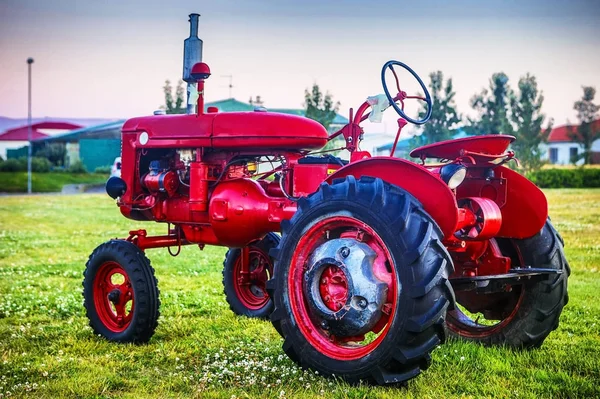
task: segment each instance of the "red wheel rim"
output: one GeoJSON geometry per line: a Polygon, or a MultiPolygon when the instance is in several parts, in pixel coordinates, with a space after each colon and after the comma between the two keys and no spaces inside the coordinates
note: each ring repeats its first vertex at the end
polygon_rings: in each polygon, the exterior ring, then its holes
{"type": "Polygon", "coordinates": [[[234,290],[241,303],[247,308],[253,310],[258,310],[267,305],[270,299],[266,291],[266,282],[271,278],[273,267],[269,256],[257,247],[249,247],[249,276],[242,276],[241,250],[236,262],[233,271],[234,290]]]}
{"type": "Polygon", "coordinates": [[[93,285],[93,293],[95,308],[98,316],[103,325],[111,331],[116,333],[125,331],[130,325],[134,310],[134,292],[128,275],[122,267],[117,263],[113,261],[109,261],[101,264],[96,273],[93,285]]]}
{"type": "MultiPolygon", "coordinates": [[[[525,291],[521,285],[511,287],[512,291],[504,293],[497,293],[480,295],[482,297],[495,295],[497,305],[490,310],[501,313],[502,309],[510,309],[510,312],[503,312],[507,315],[498,320],[494,325],[478,324],[478,317],[475,321],[457,306],[454,310],[448,311],[446,320],[448,328],[452,331],[461,336],[469,338],[485,338],[497,333],[511,323],[517,314],[523,300],[525,291]]],[[[525,264],[519,248],[510,240],[511,260],[515,266],[520,266],[525,264]]],[[[460,305],[460,294],[456,292],[457,305],[460,305]]]]}
{"type": "MultiPolygon", "coordinates": [[[[388,333],[391,322],[394,318],[397,301],[397,281],[393,260],[387,248],[378,234],[363,222],[355,218],[343,216],[337,216],[316,222],[302,237],[299,241],[289,267],[288,284],[289,299],[291,310],[299,330],[311,345],[320,352],[330,358],[347,361],[359,359],[370,353],[378,347],[388,333]],[[373,265],[373,272],[377,278],[387,284],[388,290],[386,301],[381,318],[368,334],[373,333],[377,335],[374,339],[367,339],[365,335],[357,337],[336,337],[331,335],[318,324],[314,322],[307,301],[302,282],[304,277],[305,265],[312,252],[326,241],[341,237],[347,238],[351,237],[368,244],[376,253],[377,257],[373,265]]],[[[339,297],[345,295],[344,280],[339,280],[337,291],[339,297]]],[[[337,273],[334,269],[328,273],[337,273]]],[[[324,293],[321,286],[320,291],[324,293]]]]}

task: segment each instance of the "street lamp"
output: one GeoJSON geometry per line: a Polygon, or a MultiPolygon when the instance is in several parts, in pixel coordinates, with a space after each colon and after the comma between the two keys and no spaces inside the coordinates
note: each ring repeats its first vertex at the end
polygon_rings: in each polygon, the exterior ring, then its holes
{"type": "Polygon", "coordinates": [[[32,177],[31,173],[32,149],[32,101],[31,97],[32,75],[32,65],[35,60],[31,57],[27,59],[28,69],[28,143],[29,141],[28,150],[28,194],[32,194],[32,177]]]}

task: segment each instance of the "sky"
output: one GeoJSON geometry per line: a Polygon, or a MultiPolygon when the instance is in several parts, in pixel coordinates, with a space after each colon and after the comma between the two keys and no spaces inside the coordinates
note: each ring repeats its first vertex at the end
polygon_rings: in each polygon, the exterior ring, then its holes
{"type": "MultiPolygon", "coordinates": [[[[369,96],[382,93],[380,74],[386,60],[395,59],[408,64],[427,82],[430,71],[440,70],[454,82],[458,112],[472,116],[469,99],[487,86],[492,73],[503,71],[509,76],[509,83],[516,89],[519,78],[527,73],[534,74],[545,97],[543,111],[557,125],[576,120],[572,103],[582,96],[582,85],[600,87],[600,1],[588,0],[557,1],[469,0],[415,2],[400,0],[359,1],[281,0],[157,1],[153,0],[0,0],[0,116],[25,117],[27,113],[27,57],[33,57],[33,116],[123,118],[150,114],[165,102],[162,87],[166,78],[176,82],[182,75],[183,41],[189,34],[188,13],[201,13],[199,35],[204,43],[203,61],[209,64],[213,74],[206,83],[206,100],[213,101],[229,97],[227,74],[233,76],[233,97],[246,102],[250,96],[260,95],[267,108],[302,108],[304,89],[316,83],[340,102],[340,113],[347,115],[349,106],[356,108],[369,96]]],[[[395,115],[390,109],[381,125],[366,130],[395,132],[395,115]]],[[[417,90],[407,74],[400,77],[405,91],[417,90]]]]}

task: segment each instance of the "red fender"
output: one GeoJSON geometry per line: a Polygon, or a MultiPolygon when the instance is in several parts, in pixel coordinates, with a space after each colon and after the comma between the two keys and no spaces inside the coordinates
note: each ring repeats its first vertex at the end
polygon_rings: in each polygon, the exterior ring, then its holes
{"type": "Polygon", "coordinates": [[[548,216],[548,207],[546,198],[542,191],[530,181],[518,173],[503,166],[494,168],[495,178],[490,180],[481,177],[482,169],[473,169],[469,172],[473,175],[458,187],[456,192],[457,200],[468,197],[484,197],[496,202],[500,209],[502,221],[501,227],[497,235],[498,237],[515,238],[519,239],[532,237],[542,229],[548,216]]]}
{"type": "Polygon", "coordinates": [[[500,208],[502,215],[502,225],[498,235],[500,237],[515,238],[519,239],[528,238],[533,236],[541,231],[545,224],[548,216],[548,205],[547,200],[544,194],[536,185],[520,174],[506,167],[502,166],[495,169],[496,176],[501,176],[507,180],[507,184],[506,203],[500,208]]]}
{"type": "Polygon", "coordinates": [[[455,197],[446,184],[422,166],[403,159],[384,157],[373,157],[348,164],[327,178],[326,182],[331,183],[333,179],[345,177],[351,175],[358,179],[362,176],[376,177],[402,188],[419,200],[428,213],[437,223],[446,238],[450,237],[455,231],[458,220],[458,210],[455,197]]]}

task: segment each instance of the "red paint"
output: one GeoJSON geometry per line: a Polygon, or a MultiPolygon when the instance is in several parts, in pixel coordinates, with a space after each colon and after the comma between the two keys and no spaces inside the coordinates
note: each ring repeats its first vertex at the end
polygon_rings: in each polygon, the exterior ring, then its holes
{"type": "Polygon", "coordinates": [[[319,285],[319,293],[325,305],[332,311],[337,311],[341,309],[347,301],[349,293],[348,286],[348,281],[345,275],[341,269],[334,265],[329,265],[322,273],[319,285]]]}
{"type": "Polygon", "coordinates": [[[218,184],[212,193],[208,211],[210,225],[205,228],[211,228],[221,244],[232,247],[241,247],[265,235],[269,232],[279,231],[281,221],[292,217],[296,210],[296,204],[284,198],[269,197],[258,182],[248,179],[236,179],[218,184]]]}
{"type": "MultiPolygon", "coordinates": [[[[563,126],[559,126],[552,129],[548,137],[548,142],[554,143],[557,142],[576,142],[571,138],[570,134],[578,135],[578,126],[565,125],[563,126]]],[[[591,123],[591,129],[594,131],[600,131],[600,118],[591,123]]]]}
{"type": "Polygon", "coordinates": [[[176,173],[172,171],[165,171],[155,174],[146,174],[143,179],[143,185],[151,192],[165,192],[168,196],[172,196],[176,191],[179,186],[179,180],[176,173]]]}
{"type": "Polygon", "coordinates": [[[134,292],[128,275],[122,267],[116,262],[109,261],[101,264],[96,273],[93,283],[93,295],[95,308],[101,323],[111,331],[116,333],[124,331],[129,327],[134,311],[134,292]],[[119,300],[114,303],[109,300],[109,294],[112,293],[118,295],[119,300]],[[122,279],[123,281],[117,284],[113,283],[113,279],[122,279]],[[126,304],[131,302],[131,306],[128,311],[126,304]]]}
{"type": "Polygon", "coordinates": [[[521,239],[531,237],[541,231],[548,217],[548,205],[546,197],[543,193],[537,186],[520,174],[504,166],[501,166],[495,169],[496,175],[499,175],[506,179],[506,204],[501,208],[502,218],[502,226],[498,234],[499,237],[515,238],[521,239]]]}
{"type": "Polygon", "coordinates": [[[296,164],[293,170],[293,192],[295,197],[307,196],[315,192],[321,183],[326,180],[328,176],[334,173],[342,167],[338,164],[296,164]]]}
{"type": "Polygon", "coordinates": [[[258,248],[246,246],[242,248],[242,255],[237,259],[233,272],[234,289],[237,297],[247,309],[258,310],[264,307],[269,301],[269,297],[266,291],[266,283],[273,273],[273,266],[268,255],[258,248]],[[258,295],[258,291],[253,291],[253,288],[261,291],[262,295],[258,295]]]}
{"type": "Polygon", "coordinates": [[[324,127],[317,122],[300,116],[266,112],[225,112],[221,113],[209,113],[198,115],[167,115],[132,118],[123,125],[123,134],[147,132],[149,139],[148,144],[142,145],[138,142],[133,142],[134,148],[181,148],[190,147],[194,148],[207,147],[242,150],[251,148],[271,151],[276,149],[285,150],[301,150],[320,149],[327,143],[328,134],[324,127]]]}
{"type": "Polygon", "coordinates": [[[500,155],[504,153],[511,142],[515,140],[515,136],[503,135],[488,135],[484,136],[477,136],[445,141],[427,145],[412,150],[409,156],[422,159],[429,158],[438,158],[452,160],[462,157],[467,151],[471,153],[477,153],[491,155],[500,155]]]}
{"type": "MultiPolygon", "coordinates": [[[[288,283],[290,307],[297,325],[303,335],[312,346],[327,356],[339,360],[354,360],[359,359],[367,355],[377,348],[390,329],[390,321],[394,319],[397,300],[397,279],[395,267],[391,267],[391,273],[386,271],[389,276],[381,281],[391,281],[388,285],[388,302],[383,307],[389,310],[389,314],[384,312],[380,320],[372,331],[379,334],[371,343],[359,345],[366,337],[350,337],[340,338],[328,335],[326,331],[321,326],[314,323],[302,284],[306,260],[315,249],[326,241],[327,231],[337,231],[341,236],[345,232],[356,236],[358,231],[363,232],[362,236],[367,244],[378,254],[378,261],[383,264],[387,261],[393,265],[394,261],[383,241],[375,231],[359,220],[351,217],[337,217],[323,219],[312,225],[300,239],[289,266],[288,283]],[[350,345],[348,341],[354,341],[350,345]]],[[[374,272],[382,273],[378,267],[374,266],[374,272]]],[[[336,303],[334,299],[331,306],[336,307],[336,303]]],[[[339,238],[331,235],[330,239],[339,238]]]]}
{"type": "Polygon", "coordinates": [[[445,237],[451,236],[455,231],[458,219],[458,210],[454,195],[445,183],[425,168],[409,161],[401,159],[385,157],[374,157],[349,164],[328,178],[327,182],[331,183],[333,179],[345,177],[351,175],[356,177],[365,176],[378,177],[385,181],[403,188],[417,198],[422,204],[425,209],[438,224],[445,237]]]}
{"type": "Polygon", "coordinates": [[[458,200],[458,205],[466,214],[464,226],[459,228],[455,235],[458,239],[465,240],[482,240],[491,238],[497,235],[502,223],[502,216],[498,205],[490,199],[478,197],[469,197],[458,200]]]}
{"type": "MultiPolygon", "coordinates": [[[[68,122],[54,121],[47,121],[43,122],[34,123],[31,125],[32,135],[32,140],[38,140],[46,138],[50,136],[40,131],[45,129],[52,130],[74,130],[82,127],[81,125],[68,122]]],[[[27,125],[7,130],[4,133],[0,134],[0,141],[29,141],[29,126],[27,125]]]]}

